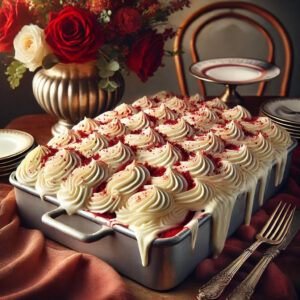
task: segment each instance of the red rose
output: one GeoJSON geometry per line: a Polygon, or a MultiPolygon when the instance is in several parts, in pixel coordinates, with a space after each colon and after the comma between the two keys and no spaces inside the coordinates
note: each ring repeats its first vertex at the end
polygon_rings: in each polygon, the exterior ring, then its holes
{"type": "Polygon", "coordinates": [[[135,72],[144,83],[148,78],[148,77],[153,76],[154,72],[161,66],[162,59],[164,52],[163,48],[164,46],[164,41],[162,35],[157,34],[153,31],[151,31],[146,34],[140,37],[133,43],[129,57],[127,61],[127,65],[129,69],[135,72]]]}
{"type": "Polygon", "coordinates": [[[45,29],[46,40],[54,53],[63,63],[68,63],[75,62],[80,63],[96,59],[97,54],[97,50],[103,43],[103,36],[100,25],[97,21],[96,15],[77,7],[66,7],[58,13],[50,13],[50,19],[48,25],[45,29]]]}
{"type": "Polygon", "coordinates": [[[128,34],[136,32],[141,28],[142,24],[142,19],[140,14],[136,9],[130,8],[120,8],[115,15],[113,21],[116,27],[120,32],[128,34]]]}
{"type": "Polygon", "coordinates": [[[13,41],[18,32],[20,31],[23,26],[31,23],[31,15],[28,8],[27,4],[22,0],[17,0],[16,2],[10,1],[3,1],[2,6],[0,10],[0,52],[8,52],[14,49],[13,45],[13,41]]]}

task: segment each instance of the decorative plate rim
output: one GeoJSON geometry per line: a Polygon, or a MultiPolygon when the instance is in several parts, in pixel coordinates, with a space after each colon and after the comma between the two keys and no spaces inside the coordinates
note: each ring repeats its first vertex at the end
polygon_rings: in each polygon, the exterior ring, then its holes
{"type": "Polygon", "coordinates": [[[205,81],[218,83],[225,84],[234,84],[238,85],[249,84],[272,79],[279,75],[280,71],[279,67],[274,64],[262,60],[249,58],[216,58],[214,59],[209,59],[193,63],[189,68],[191,75],[197,78],[205,81]],[[258,77],[253,79],[247,80],[232,81],[218,80],[211,77],[204,73],[195,72],[194,68],[198,65],[202,65],[202,70],[206,70],[208,67],[214,64],[215,66],[222,65],[235,65],[246,66],[257,70],[261,70],[262,74],[258,77]]]}
{"type": "Polygon", "coordinates": [[[7,155],[3,156],[0,157],[0,161],[2,161],[16,156],[28,150],[34,143],[34,137],[30,134],[26,132],[20,130],[10,129],[0,129],[0,137],[2,133],[13,133],[11,134],[26,136],[28,139],[28,144],[22,149],[12,154],[7,155]]]}

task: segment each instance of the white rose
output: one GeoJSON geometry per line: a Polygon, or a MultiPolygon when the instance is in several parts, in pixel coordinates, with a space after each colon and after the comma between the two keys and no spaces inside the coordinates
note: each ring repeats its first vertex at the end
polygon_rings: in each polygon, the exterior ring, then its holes
{"type": "Polygon", "coordinates": [[[36,25],[30,24],[32,25],[27,25],[23,26],[19,33],[16,36],[13,43],[15,51],[15,59],[21,62],[31,71],[35,71],[38,67],[42,65],[42,60],[47,54],[51,53],[51,51],[45,40],[45,35],[43,29],[36,25]]]}

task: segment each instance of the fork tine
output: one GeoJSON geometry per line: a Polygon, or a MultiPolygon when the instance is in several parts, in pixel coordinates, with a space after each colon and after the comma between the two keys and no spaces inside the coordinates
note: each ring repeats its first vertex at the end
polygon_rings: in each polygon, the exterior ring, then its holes
{"type": "Polygon", "coordinates": [[[280,243],[282,241],[288,231],[293,218],[294,213],[296,209],[296,207],[294,207],[290,213],[280,233],[279,234],[278,239],[280,243]]]}
{"type": "Polygon", "coordinates": [[[277,223],[279,219],[280,218],[283,211],[285,209],[286,203],[284,203],[283,206],[282,206],[280,211],[275,218],[272,218],[272,222],[269,224],[271,224],[269,229],[269,227],[267,228],[268,230],[266,234],[264,234],[264,237],[268,238],[271,233],[273,229],[277,223]]]}
{"type": "Polygon", "coordinates": [[[271,222],[273,219],[278,210],[282,203],[282,201],[279,202],[279,203],[272,214],[269,218],[267,222],[262,229],[259,234],[262,235],[268,227],[271,222]]]}
{"type": "Polygon", "coordinates": [[[282,224],[285,220],[287,213],[288,213],[291,206],[291,204],[289,204],[289,205],[285,211],[284,215],[281,218],[279,224],[277,224],[275,229],[273,233],[269,238],[272,239],[276,236],[276,234],[279,230],[280,229],[282,224]]]}

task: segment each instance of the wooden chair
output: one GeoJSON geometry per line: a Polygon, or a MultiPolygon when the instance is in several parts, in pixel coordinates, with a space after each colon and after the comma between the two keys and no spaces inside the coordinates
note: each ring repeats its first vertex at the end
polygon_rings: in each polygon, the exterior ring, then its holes
{"type": "MultiPolygon", "coordinates": [[[[281,68],[280,96],[286,96],[288,91],[290,72],[291,72],[292,56],[291,43],[287,33],[282,24],[270,13],[264,9],[252,4],[243,2],[224,2],[214,3],[200,8],[187,17],[180,26],[175,37],[173,50],[179,53],[174,56],[175,64],[180,90],[183,95],[189,95],[185,73],[188,68],[184,68],[181,50],[183,49],[183,39],[188,29],[193,29],[190,41],[190,51],[193,62],[198,62],[200,58],[196,48],[196,42],[199,38],[199,34],[206,26],[221,19],[232,18],[247,22],[250,26],[254,26],[266,40],[268,48],[268,53],[265,59],[269,62],[274,63],[274,42],[270,34],[264,27],[248,16],[253,15],[254,17],[258,15],[266,20],[278,34],[282,43],[284,51],[284,64],[281,68]],[[207,14],[210,16],[205,20],[199,18],[202,17],[207,14]],[[247,14],[248,15],[241,14],[240,11],[247,14]],[[225,8],[228,12],[223,12],[225,8]]],[[[197,78],[200,91],[204,97],[206,94],[206,90],[202,80],[198,79],[197,78]]],[[[257,96],[262,95],[266,84],[266,82],[261,82],[258,87],[257,96]]]]}

